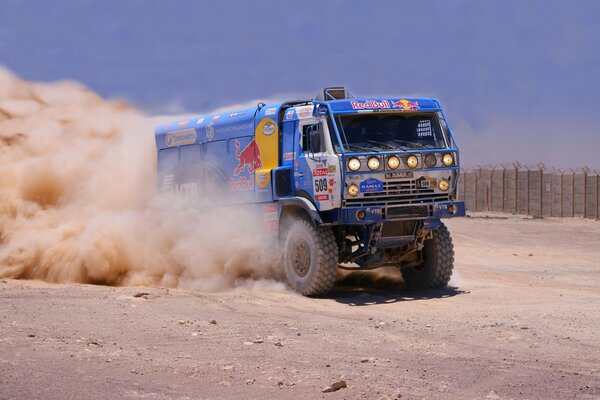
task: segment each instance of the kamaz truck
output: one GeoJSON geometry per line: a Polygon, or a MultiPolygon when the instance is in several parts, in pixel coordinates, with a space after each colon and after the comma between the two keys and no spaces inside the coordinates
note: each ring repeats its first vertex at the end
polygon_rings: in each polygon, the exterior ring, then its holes
{"type": "Polygon", "coordinates": [[[185,119],[157,126],[155,136],[158,155],[158,176],[160,189],[190,203],[213,207],[243,206],[256,210],[264,222],[266,235],[269,230],[276,237],[288,285],[304,295],[324,294],[333,288],[338,268],[366,270],[383,267],[399,268],[407,287],[437,289],[447,286],[453,270],[454,254],[450,234],[441,219],[465,215],[464,203],[456,199],[459,174],[459,151],[439,101],[434,99],[393,97],[355,98],[343,87],[324,88],[314,99],[267,104],[260,103],[254,108],[185,119]]]}

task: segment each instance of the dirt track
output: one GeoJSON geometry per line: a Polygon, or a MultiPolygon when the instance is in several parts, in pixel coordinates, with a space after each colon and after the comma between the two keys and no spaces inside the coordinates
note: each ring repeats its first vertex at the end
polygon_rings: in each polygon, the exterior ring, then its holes
{"type": "Polygon", "coordinates": [[[308,299],[289,292],[247,291],[204,293],[156,288],[120,288],[84,285],[54,285],[31,281],[0,280],[0,399],[259,399],[266,398],[311,399],[397,398],[408,399],[600,399],[600,222],[580,220],[510,218],[467,218],[448,222],[456,247],[455,287],[442,292],[409,292],[392,281],[347,277],[345,283],[361,283],[360,289],[339,288],[327,298],[308,299]],[[343,379],[348,386],[332,393],[322,393],[322,388],[343,379]]]}

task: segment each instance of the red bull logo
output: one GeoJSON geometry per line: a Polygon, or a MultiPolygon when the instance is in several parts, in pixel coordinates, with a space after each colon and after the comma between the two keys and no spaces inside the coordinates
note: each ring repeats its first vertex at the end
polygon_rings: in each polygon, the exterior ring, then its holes
{"type": "Polygon", "coordinates": [[[392,108],[400,108],[401,110],[408,111],[415,111],[419,110],[419,106],[417,102],[410,101],[405,99],[401,99],[403,100],[399,100],[392,103],[392,108]]]}
{"type": "Polygon", "coordinates": [[[373,100],[369,100],[364,102],[356,101],[351,101],[351,105],[353,109],[359,109],[357,110],[366,109],[385,109],[390,108],[390,103],[386,100],[379,101],[373,100]]]}
{"type": "Polygon", "coordinates": [[[235,141],[236,151],[235,156],[238,162],[238,164],[234,171],[234,176],[237,176],[247,168],[248,172],[252,173],[254,171],[262,168],[262,162],[260,153],[260,149],[255,140],[253,139],[245,148],[240,151],[241,143],[237,140],[235,141]]]}

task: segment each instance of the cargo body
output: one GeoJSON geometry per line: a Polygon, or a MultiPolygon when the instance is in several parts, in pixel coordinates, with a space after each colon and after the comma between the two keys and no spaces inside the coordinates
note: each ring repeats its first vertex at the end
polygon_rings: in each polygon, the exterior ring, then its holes
{"type": "Polygon", "coordinates": [[[441,219],[465,215],[464,203],[456,200],[459,171],[459,152],[439,102],[435,99],[379,98],[360,99],[351,97],[344,88],[327,88],[314,100],[285,102],[258,106],[252,109],[210,115],[159,125],[156,129],[159,189],[183,202],[198,207],[223,207],[243,205],[262,213],[266,231],[278,235],[289,285],[301,293],[309,295],[327,292],[335,283],[335,271],[338,267],[368,269],[394,265],[401,270],[406,281],[410,286],[439,288],[447,285],[453,266],[452,242],[441,219]]]}

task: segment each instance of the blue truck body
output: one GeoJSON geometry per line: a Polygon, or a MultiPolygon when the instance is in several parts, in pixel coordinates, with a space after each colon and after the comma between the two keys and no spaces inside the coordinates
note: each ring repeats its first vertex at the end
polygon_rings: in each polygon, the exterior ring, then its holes
{"type": "Polygon", "coordinates": [[[322,98],[259,105],[254,108],[195,117],[158,125],[155,132],[158,162],[158,180],[160,191],[174,195],[188,204],[206,207],[240,205],[255,207],[264,214],[265,227],[281,234],[283,220],[291,215],[309,220],[314,226],[332,230],[335,237],[338,263],[355,263],[364,269],[392,265],[409,268],[423,262],[423,257],[412,259],[405,256],[422,250],[424,241],[432,239],[432,233],[440,228],[442,219],[465,215],[464,203],[456,199],[459,174],[459,151],[439,101],[428,98],[355,98],[345,95],[331,96],[326,88],[322,98]]]}

